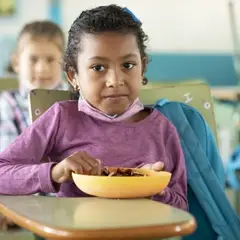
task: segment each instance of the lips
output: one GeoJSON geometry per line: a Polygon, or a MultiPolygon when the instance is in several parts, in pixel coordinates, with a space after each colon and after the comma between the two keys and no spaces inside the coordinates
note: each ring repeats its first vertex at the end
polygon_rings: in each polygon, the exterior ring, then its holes
{"type": "Polygon", "coordinates": [[[104,96],[104,98],[118,98],[127,97],[127,95],[125,94],[114,94],[110,95],[104,96]]]}
{"type": "Polygon", "coordinates": [[[52,79],[50,78],[35,78],[36,81],[45,82],[46,81],[50,81],[52,79]]]}

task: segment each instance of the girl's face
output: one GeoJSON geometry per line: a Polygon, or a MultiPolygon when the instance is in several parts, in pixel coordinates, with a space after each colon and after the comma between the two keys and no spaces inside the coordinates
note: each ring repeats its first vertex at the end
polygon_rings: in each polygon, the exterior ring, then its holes
{"type": "Polygon", "coordinates": [[[69,80],[73,86],[78,85],[81,93],[86,100],[94,107],[105,113],[110,115],[123,113],[134,101],[139,95],[146,64],[146,60],[141,58],[135,35],[129,34],[114,33],[108,32],[96,35],[88,34],[84,35],[80,44],[80,50],[78,56],[78,74],[74,74],[68,73],[69,80]]]}
{"type": "Polygon", "coordinates": [[[51,89],[55,87],[61,83],[61,73],[62,75],[61,66],[62,52],[59,47],[57,43],[57,38],[55,43],[54,39],[53,41],[49,40],[43,37],[34,38],[25,33],[20,40],[19,43],[18,51],[13,61],[13,66],[16,72],[18,73],[21,87],[24,87],[28,89],[38,88],[51,89]]]}

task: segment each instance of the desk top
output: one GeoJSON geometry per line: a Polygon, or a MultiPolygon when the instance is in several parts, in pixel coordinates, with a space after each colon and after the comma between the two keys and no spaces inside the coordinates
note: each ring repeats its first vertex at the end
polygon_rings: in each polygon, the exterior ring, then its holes
{"type": "Polygon", "coordinates": [[[192,233],[196,227],[195,219],[188,213],[170,206],[146,199],[130,199],[122,200],[94,198],[96,197],[86,198],[63,198],[32,196],[0,196],[0,212],[12,220],[19,225],[41,236],[51,239],[111,239],[118,239],[124,236],[125,239],[149,237],[164,237],[181,236],[192,233]]]}

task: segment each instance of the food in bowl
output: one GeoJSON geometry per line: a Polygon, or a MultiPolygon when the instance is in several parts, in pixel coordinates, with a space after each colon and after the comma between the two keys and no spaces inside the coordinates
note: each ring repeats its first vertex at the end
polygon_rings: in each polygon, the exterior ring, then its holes
{"type": "Polygon", "coordinates": [[[125,169],[117,168],[111,169],[107,167],[104,167],[101,171],[101,176],[110,176],[108,177],[117,176],[126,176],[130,177],[131,176],[135,177],[139,176],[137,177],[147,176],[147,175],[136,171],[136,169],[132,169],[124,168],[125,169]]]}
{"type": "Polygon", "coordinates": [[[169,182],[171,177],[171,173],[163,171],[157,172],[153,170],[142,168],[132,168],[112,167],[108,167],[101,172],[106,175],[89,175],[72,173],[73,180],[77,187],[82,191],[90,195],[98,197],[119,199],[128,198],[134,198],[149,197],[161,192],[166,188],[169,182]],[[142,174],[142,177],[138,175],[135,177],[131,175],[138,174],[142,174]]]}

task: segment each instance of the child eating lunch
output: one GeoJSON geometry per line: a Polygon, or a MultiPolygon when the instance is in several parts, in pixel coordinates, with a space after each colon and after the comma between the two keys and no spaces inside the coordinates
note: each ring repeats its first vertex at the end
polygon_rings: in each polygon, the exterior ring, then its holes
{"type": "Polygon", "coordinates": [[[0,194],[15,195],[33,194],[41,191],[45,193],[55,192],[58,197],[82,197],[87,195],[78,189],[72,180],[71,173],[98,174],[104,166],[133,167],[141,166],[158,171],[163,169],[173,174],[168,186],[163,192],[153,196],[153,200],[169,204],[182,209],[188,210],[186,170],[184,156],[176,129],[160,112],[152,108],[145,107],[139,99],[139,94],[142,84],[146,84],[147,80],[144,76],[148,61],[146,50],[147,36],[142,28],[142,23],[129,9],[114,5],[95,7],[82,12],[73,23],[69,31],[67,47],[64,59],[64,69],[70,82],[76,91],[80,93],[79,101],[70,100],[56,103],[42,115],[30,126],[4,151],[0,153],[0,194]],[[41,159],[45,156],[49,157],[49,162],[42,163],[41,159]]]}

